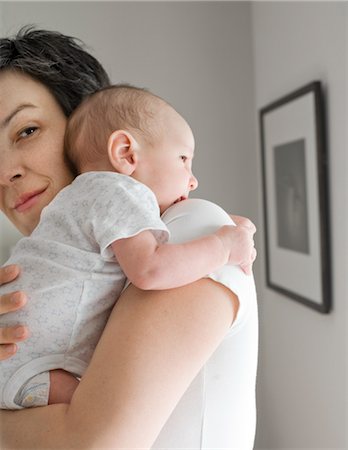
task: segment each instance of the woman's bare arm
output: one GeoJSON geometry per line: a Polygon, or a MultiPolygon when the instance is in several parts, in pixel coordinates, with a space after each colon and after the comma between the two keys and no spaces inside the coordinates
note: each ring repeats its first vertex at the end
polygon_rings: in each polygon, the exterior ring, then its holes
{"type": "Polygon", "coordinates": [[[227,288],[209,279],[204,279],[187,286],[167,291],[140,291],[132,285],[123,293],[113,311],[87,371],[75,393],[70,405],[57,405],[14,412],[0,411],[0,417],[2,441],[1,449],[97,449],[136,448],[149,449],[184,392],[204,364],[222,340],[235,316],[238,308],[238,300],[227,288]]]}

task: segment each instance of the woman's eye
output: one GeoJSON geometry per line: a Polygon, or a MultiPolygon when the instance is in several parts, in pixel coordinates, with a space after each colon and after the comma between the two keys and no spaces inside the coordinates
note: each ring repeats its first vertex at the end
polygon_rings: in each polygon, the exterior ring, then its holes
{"type": "Polygon", "coordinates": [[[187,161],[187,157],[183,155],[181,155],[180,157],[184,163],[185,162],[187,161]]]}
{"type": "Polygon", "coordinates": [[[34,133],[37,129],[37,127],[28,127],[21,131],[18,136],[20,137],[18,138],[26,138],[34,133]]]}

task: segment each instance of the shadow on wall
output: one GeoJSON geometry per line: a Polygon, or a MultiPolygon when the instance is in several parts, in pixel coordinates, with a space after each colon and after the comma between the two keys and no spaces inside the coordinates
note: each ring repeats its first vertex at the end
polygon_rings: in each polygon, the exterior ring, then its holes
{"type": "Polygon", "coordinates": [[[4,215],[0,213],[0,237],[1,235],[0,242],[0,265],[2,265],[6,262],[9,257],[13,247],[16,243],[22,236],[12,224],[8,221],[4,215]]]}

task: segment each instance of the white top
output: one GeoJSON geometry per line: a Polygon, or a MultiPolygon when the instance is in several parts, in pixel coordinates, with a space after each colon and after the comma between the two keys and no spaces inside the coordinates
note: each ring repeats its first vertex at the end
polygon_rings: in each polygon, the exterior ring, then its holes
{"type": "MultiPolygon", "coordinates": [[[[237,317],[228,334],[187,390],[164,427],[152,448],[158,450],[176,450],[180,449],[191,450],[205,449],[218,450],[222,449],[249,450],[253,449],[256,423],[255,391],[258,345],[258,327],[256,293],[253,277],[245,275],[239,267],[225,266],[209,277],[226,285],[239,297],[240,305],[237,317]]],[[[181,242],[193,239],[212,232],[220,226],[233,223],[230,218],[219,206],[204,200],[191,199],[179,203],[168,209],[162,217],[171,233],[170,242],[181,242]]]]}
{"type": "Polygon", "coordinates": [[[44,371],[61,368],[80,376],[84,373],[109,316],[111,309],[123,289],[126,278],[109,245],[119,239],[133,236],[144,230],[151,230],[160,243],[168,240],[168,230],[161,220],[158,204],[155,196],[149,188],[130,177],[111,172],[90,172],[78,176],[72,184],[63,189],[43,211],[38,225],[30,237],[21,239],[15,247],[7,264],[16,263],[22,268],[20,277],[9,285],[0,287],[0,295],[10,291],[21,290],[27,293],[29,302],[22,310],[0,316],[0,328],[21,323],[27,325],[31,331],[30,337],[22,343],[15,355],[0,364],[0,404],[2,408],[19,409],[14,400],[17,392],[28,379],[44,371]]]}

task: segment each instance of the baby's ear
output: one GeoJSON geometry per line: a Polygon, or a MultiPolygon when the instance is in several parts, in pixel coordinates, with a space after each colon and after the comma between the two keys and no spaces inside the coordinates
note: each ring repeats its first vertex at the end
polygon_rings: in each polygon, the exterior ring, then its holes
{"type": "Polygon", "coordinates": [[[108,156],[111,164],[117,172],[127,175],[131,175],[134,171],[136,167],[137,163],[137,157],[136,150],[138,145],[136,141],[132,135],[128,131],[122,130],[118,130],[113,132],[110,136],[108,140],[108,156]]]}

